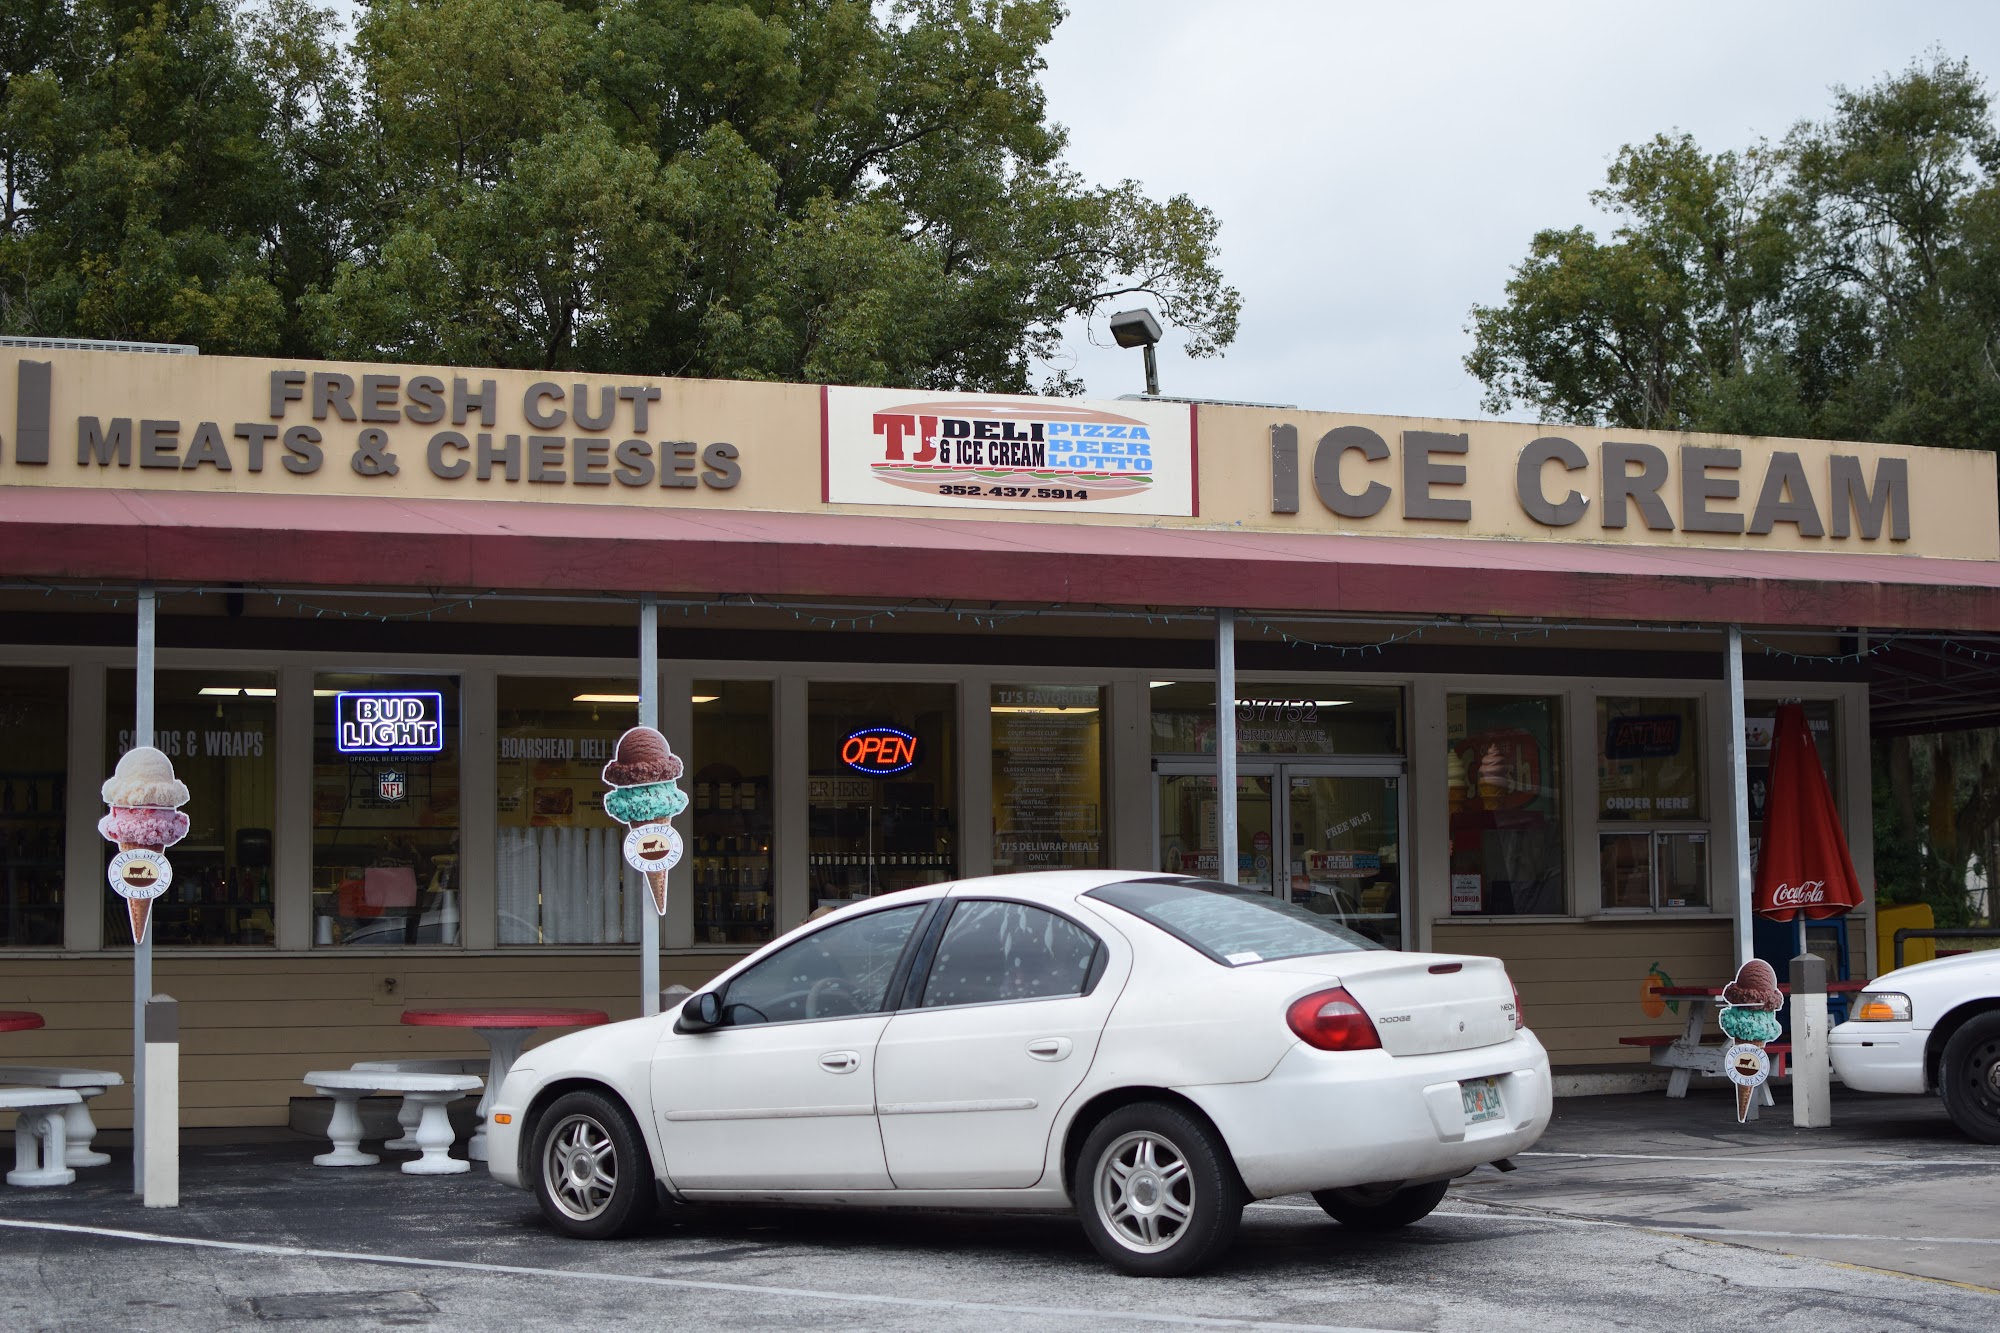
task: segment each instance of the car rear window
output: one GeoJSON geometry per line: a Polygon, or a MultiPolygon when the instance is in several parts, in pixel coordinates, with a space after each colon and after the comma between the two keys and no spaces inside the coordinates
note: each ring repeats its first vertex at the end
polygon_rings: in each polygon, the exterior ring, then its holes
{"type": "Polygon", "coordinates": [[[1177,938],[1218,963],[1231,967],[1303,956],[1384,948],[1330,919],[1262,894],[1214,881],[1175,879],[1131,881],[1102,886],[1084,895],[1129,911],[1177,938]]]}

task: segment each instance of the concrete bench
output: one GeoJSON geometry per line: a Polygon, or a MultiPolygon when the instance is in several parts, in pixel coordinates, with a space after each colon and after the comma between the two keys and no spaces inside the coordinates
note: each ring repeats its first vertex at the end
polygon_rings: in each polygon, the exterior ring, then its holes
{"type": "MultiPolygon", "coordinates": [[[[481,1057],[465,1058],[428,1058],[390,1059],[356,1062],[350,1069],[358,1072],[480,1075],[487,1071],[489,1060],[481,1057]]],[[[384,1143],[385,1151],[416,1151],[420,1146],[414,1135],[421,1118],[422,1104],[405,1097],[398,1109],[398,1123],[402,1131],[399,1136],[384,1143]]]]}
{"type": "Polygon", "coordinates": [[[396,1093],[421,1108],[413,1139],[422,1155],[401,1165],[405,1174],[455,1174],[470,1171],[470,1161],[449,1157],[453,1135],[445,1108],[449,1102],[482,1088],[482,1079],[462,1074],[362,1070],[310,1071],[302,1079],[320,1095],[333,1099],[334,1107],[328,1133],[333,1151],[315,1156],[314,1164],[329,1167],[376,1165],[380,1157],[360,1151],[361,1125],[357,1107],[360,1098],[377,1093],[396,1093]]]}
{"type": "Polygon", "coordinates": [[[69,1107],[80,1104],[81,1098],[75,1090],[51,1088],[0,1088],[0,1110],[15,1110],[18,1114],[15,1131],[16,1168],[5,1175],[8,1184],[25,1187],[48,1187],[68,1185],[75,1180],[75,1171],[65,1165],[66,1113],[69,1107]]]}
{"type": "Polygon", "coordinates": [[[77,1092],[79,1100],[65,1111],[66,1131],[65,1165],[72,1168],[100,1166],[110,1163],[109,1155],[93,1150],[91,1145],[97,1130],[88,1110],[88,1100],[100,1095],[109,1087],[123,1085],[124,1079],[114,1071],[61,1067],[0,1065],[0,1085],[69,1089],[77,1092]]]}

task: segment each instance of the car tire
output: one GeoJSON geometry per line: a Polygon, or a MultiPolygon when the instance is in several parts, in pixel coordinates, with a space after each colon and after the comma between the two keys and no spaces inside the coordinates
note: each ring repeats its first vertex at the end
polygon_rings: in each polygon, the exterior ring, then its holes
{"type": "Polygon", "coordinates": [[[623,1105],[598,1091],[580,1090],[564,1094],[547,1107],[536,1122],[530,1161],[533,1188],[544,1215],[558,1232],[575,1238],[603,1239],[626,1234],[651,1220],[657,1205],[651,1162],[639,1132],[623,1105]]]}
{"type": "Polygon", "coordinates": [[[2000,1144],[2000,1011],[1976,1016],[1959,1027],[1944,1047],[1939,1067],[1939,1081],[1943,1102],[1952,1120],[1967,1136],[1981,1143],[2000,1144]]]}
{"type": "Polygon", "coordinates": [[[1440,1181],[1412,1186],[1377,1185],[1314,1191],[1312,1197],[1327,1214],[1347,1227],[1359,1230],[1386,1231],[1407,1226],[1428,1216],[1445,1197],[1449,1181],[1440,1181]]]}
{"type": "Polygon", "coordinates": [[[1180,1108],[1150,1101],[1116,1109],[1090,1132],[1079,1155],[1076,1187],[1077,1207],[1085,1232],[1101,1256],[1116,1269],[1135,1276],[1178,1276],[1196,1271],[1217,1259],[1233,1243],[1247,1198],[1227,1148],[1213,1129],[1180,1108]]]}

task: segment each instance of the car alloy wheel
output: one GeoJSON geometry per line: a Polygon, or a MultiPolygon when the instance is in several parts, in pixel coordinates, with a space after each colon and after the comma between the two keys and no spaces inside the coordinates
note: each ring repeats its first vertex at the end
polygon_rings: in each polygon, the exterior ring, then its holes
{"type": "Polygon", "coordinates": [[[1449,1182],[1440,1181],[1406,1187],[1399,1182],[1369,1184],[1313,1192],[1313,1198],[1330,1217],[1352,1229],[1383,1231],[1407,1226],[1429,1215],[1445,1197],[1449,1182]]]}
{"type": "Polygon", "coordinates": [[[599,1239],[624,1234],[651,1219],[657,1204],[648,1151],[626,1107],[606,1090],[582,1089],[561,1095],[534,1120],[531,1154],[533,1187],[546,1218],[556,1230],[575,1238],[599,1239]]]}
{"type": "Polygon", "coordinates": [[[1178,1105],[1144,1102],[1114,1109],[1090,1130],[1076,1158],[1075,1193],[1084,1230],[1102,1258],[1125,1273],[1142,1276],[1179,1276],[1205,1266],[1227,1249],[1239,1227],[1246,1196],[1225,1142],[1197,1113],[1178,1105]]]}
{"type": "Polygon", "coordinates": [[[605,1128],[588,1114],[570,1114],[557,1123],[547,1140],[543,1155],[544,1180],[553,1203],[567,1216],[582,1223],[599,1218],[611,1202],[617,1186],[615,1146],[605,1128]]]}
{"type": "Polygon", "coordinates": [[[1169,1248],[1182,1236],[1194,1212],[1196,1188],[1184,1154],[1170,1139],[1151,1131],[1138,1131],[1117,1139],[1101,1155],[1095,1173],[1094,1190],[1099,1211],[1114,1239],[1136,1253],[1153,1254],[1169,1248]]]}

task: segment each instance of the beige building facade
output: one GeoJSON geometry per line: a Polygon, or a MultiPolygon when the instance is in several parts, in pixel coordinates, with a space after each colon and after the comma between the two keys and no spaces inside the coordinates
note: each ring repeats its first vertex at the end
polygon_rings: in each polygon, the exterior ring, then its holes
{"type": "MultiPolygon", "coordinates": [[[[620,864],[597,770],[637,714],[641,599],[657,608],[660,726],[686,762],[690,803],[662,930],[662,981],[694,985],[825,904],[954,877],[1071,866],[1221,873],[1392,947],[1501,956],[1558,1066],[1644,1059],[1619,1036],[1673,1030],[1648,987],[1725,979],[1744,933],[1737,863],[1759,831],[1761,757],[1778,700],[1805,700],[1862,875],[1873,883],[1868,756],[1885,650],[1976,648],[2000,628],[2000,535],[1990,454],[1126,400],[1081,402],[865,389],[5,347],[0,374],[0,1007],[38,1010],[48,1026],[0,1038],[20,1061],[118,1066],[130,1056],[131,933],[106,885],[98,787],[134,734],[134,606],[141,587],[158,598],[155,736],[191,789],[190,826],[154,920],[157,988],[181,999],[186,1124],[282,1123],[303,1071],[372,1056],[462,1052],[449,1032],[400,1025],[406,1006],[551,1002],[638,1014],[644,885],[620,864]],[[374,752],[346,744],[350,699],[419,698],[434,746],[374,752]],[[1215,779],[1217,613],[1233,626],[1238,815],[1232,846],[1215,779]],[[1742,648],[1744,728],[1732,727],[1731,633],[1742,648]],[[1734,810],[1733,763],[1742,757],[1749,819],[1734,810]]],[[[1873,974],[1869,907],[1816,942],[1856,977],[1873,974]]]]}

